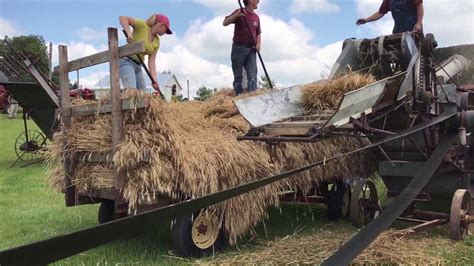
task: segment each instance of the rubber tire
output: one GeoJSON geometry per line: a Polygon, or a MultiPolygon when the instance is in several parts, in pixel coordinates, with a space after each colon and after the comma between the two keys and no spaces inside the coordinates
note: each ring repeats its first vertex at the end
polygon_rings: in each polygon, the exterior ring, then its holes
{"type": "Polygon", "coordinates": [[[203,250],[199,248],[193,243],[191,230],[193,222],[192,218],[197,216],[197,212],[194,216],[191,214],[176,218],[174,222],[171,227],[171,238],[172,246],[176,254],[181,257],[190,258],[202,257],[213,253],[221,250],[225,248],[228,242],[225,233],[221,227],[219,234],[213,246],[203,250]]]}
{"type": "Polygon", "coordinates": [[[115,218],[115,204],[113,200],[109,200],[101,202],[98,213],[98,220],[99,224],[101,224],[109,222],[114,220],[115,218]]]}
{"type": "MultiPolygon", "coordinates": [[[[344,195],[348,189],[349,191],[349,201],[350,199],[350,187],[345,184],[347,183],[340,181],[336,181],[333,185],[332,189],[328,192],[327,201],[327,215],[329,220],[333,221],[345,218],[348,213],[343,213],[344,199],[344,195]]],[[[347,203],[350,204],[350,202],[347,203]]]]}

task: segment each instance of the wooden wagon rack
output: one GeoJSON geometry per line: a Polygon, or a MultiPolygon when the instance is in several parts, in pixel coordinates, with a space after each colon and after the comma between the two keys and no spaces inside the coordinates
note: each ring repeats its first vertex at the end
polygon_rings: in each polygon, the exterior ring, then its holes
{"type": "MultiPolygon", "coordinates": [[[[73,184],[72,179],[74,175],[73,166],[78,161],[111,163],[111,159],[116,148],[123,138],[123,111],[138,108],[144,108],[148,106],[148,102],[144,98],[132,99],[130,98],[122,99],[119,78],[119,59],[145,51],[144,43],[140,42],[128,44],[118,47],[118,32],[116,28],[108,28],[108,50],[96,54],[81,58],[72,61],[68,61],[67,45],[59,45],[59,65],[53,69],[59,72],[60,84],[60,118],[65,132],[72,127],[72,118],[77,117],[105,113],[111,113],[112,119],[112,152],[107,154],[95,153],[87,153],[76,155],[73,159],[68,156],[64,156],[65,183],[65,194],[66,206],[73,206],[83,204],[95,203],[107,200],[114,200],[115,204],[115,214],[121,216],[126,215],[128,209],[127,202],[122,198],[121,190],[124,184],[124,173],[113,166],[115,170],[114,181],[114,189],[98,189],[86,194],[79,192],[73,184]],[[94,103],[81,106],[71,106],[69,90],[69,72],[70,72],[107,62],[109,62],[110,72],[111,99],[110,104],[101,104],[100,106],[94,103]]],[[[150,156],[144,156],[145,160],[150,156]]]]}

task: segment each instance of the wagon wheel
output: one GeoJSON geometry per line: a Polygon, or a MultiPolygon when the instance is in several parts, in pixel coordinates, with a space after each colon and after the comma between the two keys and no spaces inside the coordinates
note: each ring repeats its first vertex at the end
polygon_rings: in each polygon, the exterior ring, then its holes
{"type": "Polygon", "coordinates": [[[17,138],[14,146],[15,152],[19,160],[25,161],[34,160],[38,160],[41,155],[39,152],[42,149],[46,147],[46,137],[40,132],[36,130],[28,130],[28,139],[25,132],[22,132],[17,138]]]}
{"type": "Polygon", "coordinates": [[[450,215],[449,226],[449,233],[450,237],[454,240],[462,240],[465,235],[473,234],[472,225],[469,227],[468,218],[469,215],[474,215],[474,207],[471,202],[472,200],[471,195],[469,191],[464,189],[458,189],[455,193],[452,200],[450,215]]]}
{"type": "Polygon", "coordinates": [[[328,210],[328,218],[331,220],[335,220],[348,217],[351,197],[350,185],[342,181],[335,181],[332,186],[330,190],[326,195],[326,200],[328,207],[327,212],[328,210]]]}
{"type": "Polygon", "coordinates": [[[183,216],[178,218],[173,222],[171,230],[172,245],[177,254],[184,257],[200,257],[222,249],[226,245],[227,241],[224,231],[220,226],[218,218],[211,214],[207,214],[204,212],[200,212],[196,215],[192,214],[183,216]]]}
{"type": "Polygon", "coordinates": [[[371,181],[365,180],[361,180],[356,183],[351,196],[349,216],[351,221],[355,226],[360,227],[364,226],[374,219],[377,216],[381,209],[380,205],[379,205],[377,192],[375,184],[371,181]]]}

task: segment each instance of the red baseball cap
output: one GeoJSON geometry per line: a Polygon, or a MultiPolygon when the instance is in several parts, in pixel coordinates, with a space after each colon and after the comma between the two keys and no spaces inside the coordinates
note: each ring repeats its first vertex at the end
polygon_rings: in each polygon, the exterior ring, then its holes
{"type": "Polygon", "coordinates": [[[156,14],[156,22],[160,22],[166,25],[167,29],[167,34],[172,34],[172,32],[171,30],[169,18],[165,15],[161,14],[156,14]]]}

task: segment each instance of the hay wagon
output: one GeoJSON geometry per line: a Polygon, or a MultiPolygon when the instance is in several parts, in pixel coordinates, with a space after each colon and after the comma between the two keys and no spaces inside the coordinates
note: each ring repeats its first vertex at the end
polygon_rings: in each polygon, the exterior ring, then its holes
{"type": "MultiPolygon", "coordinates": [[[[113,220],[144,212],[172,204],[173,202],[170,198],[163,195],[141,200],[139,204],[132,209],[122,195],[124,184],[125,173],[117,168],[113,163],[114,152],[124,136],[123,128],[124,122],[124,112],[134,110],[141,110],[150,106],[146,97],[131,97],[123,96],[120,88],[118,59],[120,58],[144,52],[144,43],[133,43],[118,47],[117,28],[108,28],[109,50],[68,62],[67,46],[59,45],[59,65],[54,68],[54,72],[59,72],[60,82],[60,114],[62,129],[65,134],[74,126],[75,121],[83,118],[106,114],[111,114],[111,121],[112,151],[104,153],[100,152],[90,152],[86,151],[80,152],[71,151],[72,157],[65,154],[63,164],[65,173],[64,177],[65,185],[63,191],[65,195],[66,206],[71,207],[86,204],[94,204],[99,203],[98,220],[100,224],[109,222],[113,220]],[[69,72],[107,62],[109,62],[111,79],[110,100],[100,104],[92,103],[77,105],[72,105],[69,92],[69,81],[68,76],[69,72]],[[73,181],[75,176],[74,168],[77,163],[89,163],[112,166],[114,170],[113,179],[106,182],[113,182],[113,188],[92,188],[86,192],[80,191],[75,186],[73,181]]],[[[196,212],[173,220],[171,235],[173,246],[178,254],[184,256],[198,256],[223,247],[227,241],[216,219],[210,216],[196,212]]],[[[150,164],[150,152],[144,149],[139,163],[150,164]]]]}

